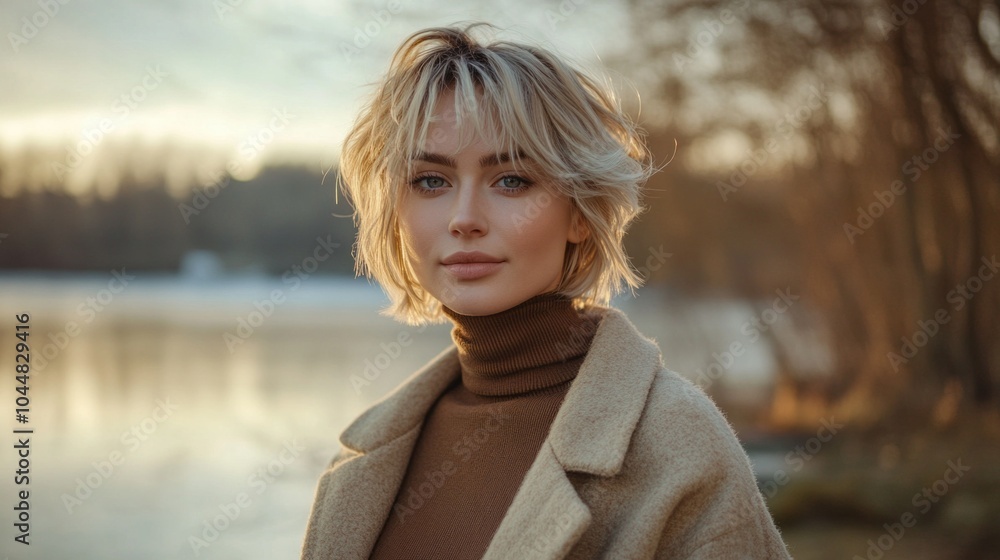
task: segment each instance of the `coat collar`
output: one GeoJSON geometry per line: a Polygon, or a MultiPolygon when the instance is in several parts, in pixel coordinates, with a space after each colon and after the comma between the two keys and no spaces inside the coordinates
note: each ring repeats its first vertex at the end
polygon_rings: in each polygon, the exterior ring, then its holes
{"type": "MultiPolygon", "coordinates": [[[[662,366],[659,349],[654,342],[641,335],[622,312],[612,307],[601,307],[603,317],[575,380],[571,385],[543,443],[485,553],[484,560],[536,558],[546,560],[563,559],[591,523],[591,513],[566,474],[571,471],[611,477],[621,470],[629,443],[643,411],[654,376],[662,366]]],[[[359,454],[322,480],[323,497],[314,510],[304,548],[303,559],[368,558],[392,506],[423,422],[434,402],[460,374],[457,348],[451,345],[399,387],[363,413],[341,434],[341,444],[359,454]]]]}
{"type": "MultiPolygon", "coordinates": [[[[590,348],[551,426],[548,439],[559,462],[567,470],[606,476],[616,475],[621,466],[633,431],[643,409],[653,376],[661,364],[659,350],[655,343],[643,336],[620,310],[610,307],[601,307],[604,317],[595,334],[590,348]]],[[[340,440],[345,447],[363,453],[369,453],[411,431],[421,423],[437,399],[460,374],[457,347],[451,345],[409,378],[399,387],[363,413],[342,434],[340,440]]]]}

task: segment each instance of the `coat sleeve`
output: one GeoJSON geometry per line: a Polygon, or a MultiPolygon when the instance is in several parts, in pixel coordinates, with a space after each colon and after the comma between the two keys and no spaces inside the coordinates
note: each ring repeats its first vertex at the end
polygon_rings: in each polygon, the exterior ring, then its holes
{"type": "Polygon", "coordinates": [[[656,558],[700,560],[747,560],[751,559],[770,560],[791,558],[756,486],[747,486],[745,478],[753,478],[742,473],[729,471],[728,475],[723,476],[701,488],[701,495],[689,497],[691,504],[699,504],[700,510],[695,514],[698,520],[682,538],[668,537],[669,529],[665,532],[657,550],[656,558]]]}
{"type": "Polygon", "coordinates": [[[321,538],[318,527],[323,517],[323,505],[326,495],[331,472],[343,462],[358,455],[355,451],[342,446],[330,461],[318,481],[307,524],[306,531],[300,553],[302,560],[309,560],[318,556],[319,542],[321,538]]]}
{"type": "Polygon", "coordinates": [[[715,404],[698,388],[684,381],[684,409],[673,424],[684,432],[674,452],[677,469],[671,476],[681,476],[683,492],[665,523],[657,545],[655,557],[659,559],[722,560],[744,560],[751,559],[770,560],[791,558],[774,523],[756,483],[748,458],[731,427],[715,404]],[[676,454],[683,454],[683,458],[676,458],[676,454]]]}

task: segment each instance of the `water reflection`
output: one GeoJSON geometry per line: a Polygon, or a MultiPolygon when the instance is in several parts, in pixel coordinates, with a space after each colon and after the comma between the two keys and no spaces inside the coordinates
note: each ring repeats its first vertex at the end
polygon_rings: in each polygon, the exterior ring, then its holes
{"type": "MultiPolygon", "coordinates": [[[[411,333],[414,341],[364,392],[355,392],[348,376],[379,350],[379,344],[396,337],[402,326],[376,314],[383,302],[381,292],[361,282],[314,279],[279,308],[231,353],[223,338],[272,286],[265,279],[195,286],[161,278],[140,278],[72,336],[57,343],[70,320],[82,324],[77,305],[101,288],[102,278],[54,279],[6,277],[0,281],[0,309],[9,320],[3,331],[12,334],[14,313],[30,312],[33,353],[49,344],[47,364],[31,376],[31,532],[28,552],[13,548],[13,526],[5,523],[2,551],[28,558],[296,558],[317,477],[338,446],[336,437],[350,419],[441,350],[449,339],[444,326],[411,333]],[[241,494],[248,499],[236,510],[230,507],[241,494]],[[227,526],[223,532],[208,528],[214,523],[227,526]]],[[[12,504],[17,487],[8,482],[0,488],[2,504],[12,504]]],[[[14,343],[0,345],[0,363],[12,363],[14,343]]],[[[13,382],[0,386],[0,400],[14,402],[13,382]]],[[[14,465],[17,459],[6,444],[3,464],[14,465]]]]}

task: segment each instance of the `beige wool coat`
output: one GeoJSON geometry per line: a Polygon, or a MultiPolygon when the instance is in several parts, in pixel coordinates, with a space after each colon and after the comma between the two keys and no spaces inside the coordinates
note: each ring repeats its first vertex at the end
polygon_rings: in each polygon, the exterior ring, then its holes
{"type": "MultiPolygon", "coordinates": [[[[657,343],[641,335],[620,309],[606,308],[590,349],[557,414],[542,445],[484,555],[483,559],[783,559],[790,558],[759,492],[747,458],[731,428],[717,407],[699,388],[663,366],[657,343]]],[[[451,345],[379,402],[362,413],[340,436],[342,448],[319,479],[302,549],[302,560],[367,559],[390,512],[424,419],[437,398],[461,375],[456,346],[451,345]]]]}

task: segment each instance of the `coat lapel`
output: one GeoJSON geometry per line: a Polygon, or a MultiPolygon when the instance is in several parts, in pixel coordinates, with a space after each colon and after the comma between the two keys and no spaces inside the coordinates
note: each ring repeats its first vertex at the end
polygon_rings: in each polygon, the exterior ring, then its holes
{"type": "Polygon", "coordinates": [[[642,413],[655,374],[662,366],[659,350],[655,343],[641,335],[621,311],[606,307],[604,318],[594,337],[591,347],[554,421],[540,451],[525,478],[483,558],[487,560],[510,558],[559,559],[568,553],[591,522],[591,511],[581,499],[566,473],[572,471],[607,477],[616,475],[622,467],[630,439],[642,413]]]}
{"type": "Polygon", "coordinates": [[[460,374],[457,348],[451,345],[409,378],[395,390],[361,414],[340,436],[344,460],[326,472],[320,480],[317,495],[324,497],[314,508],[304,547],[304,558],[330,560],[346,558],[367,559],[378,538],[385,520],[390,512],[426,415],[435,401],[460,374]]]}
{"type": "Polygon", "coordinates": [[[303,551],[303,559],[314,560],[367,559],[378,537],[404,474],[418,431],[414,431],[384,445],[371,452],[353,456],[337,466],[335,472],[327,471],[320,480],[317,495],[323,497],[313,507],[303,551]]]}
{"type": "Polygon", "coordinates": [[[590,524],[591,518],[590,510],[580,498],[552,451],[551,445],[543,445],[484,555],[482,560],[519,559],[555,559],[564,557],[590,524]]]}

